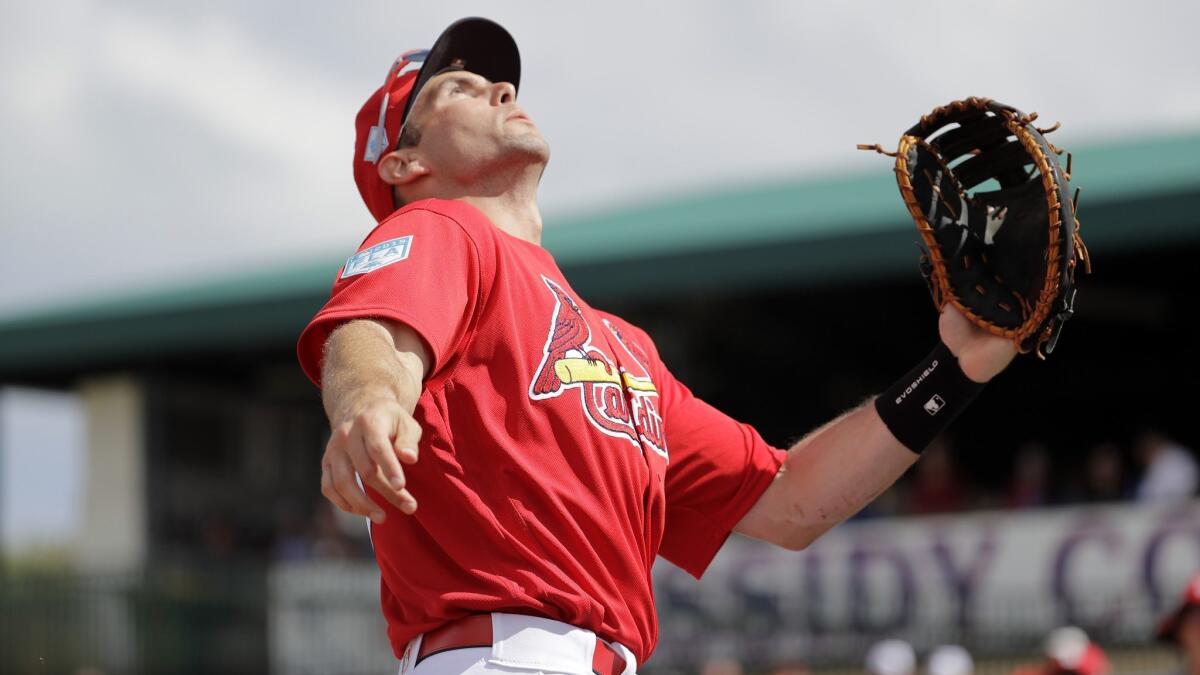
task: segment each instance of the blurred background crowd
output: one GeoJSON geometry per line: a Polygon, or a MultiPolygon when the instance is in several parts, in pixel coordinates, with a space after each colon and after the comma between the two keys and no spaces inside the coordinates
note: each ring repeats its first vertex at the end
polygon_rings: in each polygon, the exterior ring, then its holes
{"type": "MultiPolygon", "coordinates": [[[[1082,462],[1057,460],[1045,442],[1035,441],[1023,443],[1011,453],[1011,465],[1003,474],[989,477],[972,475],[970,461],[957,458],[969,449],[969,443],[958,443],[948,434],[941,437],[923,453],[922,460],[889,490],[855,517],[859,519],[927,515],[998,509],[1009,511],[1068,505],[1134,503],[1167,505],[1200,497],[1200,473],[1196,452],[1156,430],[1143,430],[1127,445],[1107,440],[1087,448],[1082,462]]],[[[305,500],[285,500],[274,505],[274,520],[265,531],[235,513],[210,513],[197,524],[199,530],[186,539],[203,542],[203,554],[214,559],[229,559],[253,550],[280,561],[374,559],[365,528],[355,519],[340,516],[318,493],[305,500]]]]}
{"type": "Polygon", "coordinates": [[[986,476],[973,476],[956,457],[970,450],[969,440],[960,441],[964,447],[957,448],[955,439],[945,436],[924,453],[922,460],[909,475],[873,505],[866,514],[883,516],[946,513],[975,509],[1023,509],[1056,505],[1122,502],[1157,503],[1184,500],[1197,496],[1200,484],[1196,453],[1156,430],[1144,430],[1136,435],[1128,445],[1115,441],[1103,441],[1088,448],[1081,462],[1074,455],[1069,462],[1058,460],[1047,443],[1035,440],[1022,443],[1011,455],[1011,466],[991,480],[986,476]]]}

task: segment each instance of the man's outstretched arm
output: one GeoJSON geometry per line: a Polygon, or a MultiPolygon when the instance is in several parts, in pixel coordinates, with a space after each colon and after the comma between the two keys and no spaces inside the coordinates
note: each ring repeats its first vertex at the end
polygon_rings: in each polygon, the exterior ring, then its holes
{"type": "MultiPolygon", "coordinates": [[[[919,458],[918,454],[900,441],[881,417],[872,399],[862,405],[815,430],[793,446],[773,482],[735,528],[736,532],[792,549],[802,549],[825,532],[860,510],[890,486],[919,458]]],[[[957,365],[970,380],[980,383],[990,380],[1010,363],[1016,353],[1010,342],[973,326],[951,305],[940,316],[939,331],[943,342],[957,358],[957,365]]]]}
{"type": "Polygon", "coordinates": [[[340,509],[382,522],[386,515],[367,495],[359,484],[356,475],[405,513],[412,514],[418,505],[408,489],[401,463],[415,464],[421,429],[411,415],[422,392],[422,382],[431,362],[427,348],[413,330],[402,324],[359,318],[335,329],[326,342],[322,370],[322,396],[332,433],[322,460],[322,494],[340,509]]]}

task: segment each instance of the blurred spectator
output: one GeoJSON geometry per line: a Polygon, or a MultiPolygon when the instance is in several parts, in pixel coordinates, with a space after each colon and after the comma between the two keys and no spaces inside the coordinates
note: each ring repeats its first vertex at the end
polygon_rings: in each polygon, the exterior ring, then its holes
{"type": "Polygon", "coordinates": [[[871,647],[866,656],[865,663],[866,672],[872,675],[913,675],[916,668],[916,659],[914,650],[908,642],[897,639],[888,639],[877,643],[871,647]]]}
{"type": "Polygon", "coordinates": [[[1126,498],[1127,494],[1124,468],[1120,450],[1116,443],[1104,442],[1093,447],[1088,457],[1085,470],[1084,499],[1090,502],[1107,502],[1120,500],[1126,498]]]}
{"type": "Polygon", "coordinates": [[[1044,672],[1048,675],[1106,675],[1112,670],[1107,656],[1101,648],[1090,639],[1082,629],[1068,625],[1052,631],[1046,639],[1044,650],[1047,660],[1044,672]]]}
{"type": "Polygon", "coordinates": [[[739,662],[728,658],[714,658],[705,662],[700,671],[701,675],[743,675],[743,669],[739,662]]]}
{"type": "Polygon", "coordinates": [[[1021,667],[1014,670],[1012,675],[1108,675],[1111,671],[1110,661],[1104,651],[1090,639],[1082,629],[1071,626],[1057,628],[1049,634],[1044,644],[1045,661],[1041,664],[1021,667]]]}
{"type": "Polygon", "coordinates": [[[1044,506],[1048,503],[1049,469],[1049,457],[1047,447],[1039,442],[1029,442],[1021,446],[1017,453],[1013,476],[1003,503],[1007,508],[1016,509],[1044,506]]]}
{"type": "Polygon", "coordinates": [[[313,556],[319,559],[347,559],[356,557],[354,543],[341,528],[338,517],[329,502],[321,501],[315,510],[313,527],[312,548],[313,556]]]}
{"type": "Polygon", "coordinates": [[[306,520],[299,505],[290,500],[285,500],[276,505],[276,526],[274,546],[274,558],[283,561],[295,561],[306,560],[312,557],[312,544],[307,532],[306,520]]]}
{"type": "Polygon", "coordinates": [[[1135,441],[1135,453],[1144,470],[1136,491],[1137,500],[1146,502],[1185,499],[1195,494],[1200,476],[1196,459],[1192,452],[1155,431],[1146,431],[1135,441]]]}
{"type": "Polygon", "coordinates": [[[909,495],[909,512],[916,514],[942,513],[962,510],[967,506],[968,492],[961,477],[957,476],[949,450],[949,443],[942,437],[938,437],[922,454],[921,461],[916,464],[914,484],[909,495]]]}
{"type": "Polygon", "coordinates": [[[1183,657],[1182,675],[1200,675],[1200,573],[1194,575],[1185,589],[1180,603],[1172,612],[1161,621],[1157,630],[1157,637],[1161,640],[1175,644],[1183,657]]]}
{"type": "Polygon", "coordinates": [[[1047,638],[1045,650],[1048,661],[1047,673],[1067,675],[1106,675],[1111,669],[1107,656],[1099,646],[1090,640],[1083,630],[1075,627],[1064,627],[1055,630],[1047,638]]]}
{"type": "Polygon", "coordinates": [[[930,653],[926,663],[926,675],[973,675],[974,669],[974,661],[970,654],[964,647],[957,645],[942,645],[933,649],[930,653]]]}

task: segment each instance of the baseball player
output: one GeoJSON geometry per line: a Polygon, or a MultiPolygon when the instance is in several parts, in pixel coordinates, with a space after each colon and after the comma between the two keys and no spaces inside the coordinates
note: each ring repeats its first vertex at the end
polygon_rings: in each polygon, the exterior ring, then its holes
{"type": "Polygon", "coordinates": [[[814,431],[789,450],[771,448],[752,428],[731,419],[694,396],[663,364],[649,335],[624,320],[591,307],[578,295],[540,242],[542,226],[535,193],[549,156],[548,144],[517,100],[521,64],[514,38],[492,21],[474,18],[453,23],[427,51],[406,52],[358,114],[353,176],[377,224],[338,273],[330,299],[300,336],[297,354],[306,373],[320,388],[333,433],[322,460],[322,493],[342,510],[367,517],[382,579],[381,602],[401,674],[528,672],[629,675],[652,654],[658,637],[650,570],[659,555],[699,577],[732,531],[799,550],[880,494],[918,458],[918,453],[1016,353],[1010,342],[977,330],[952,309],[940,316],[941,345],[883,395],[814,431]]]}

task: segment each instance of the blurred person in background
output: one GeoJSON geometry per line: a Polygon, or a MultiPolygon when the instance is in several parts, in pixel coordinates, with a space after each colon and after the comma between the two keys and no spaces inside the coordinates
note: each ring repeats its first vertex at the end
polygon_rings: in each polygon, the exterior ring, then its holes
{"type": "Polygon", "coordinates": [[[740,662],[733,659],[721,657],[707,660],[700,669],[700,675],[743,675],[743,668],[740,662]]]}
{"type": "Polygon", "coordinates": [[[932,650],[927,658],[925,670],[926,675],[974,675],[974,662],[969,652],[963,647],[959,645],[940,645],[932,650]]]}
{"type": "Polygon", "coordinates": [[[273,550],[273,557],[280,561],[300,561],[312,559],[312,541],[308,531],[309,516],[296,501],[286,499],[278,502],[275,507],[275,520],[273,550]]]}
{"type": "Polygon", "coordinates": [[[1046,638],[1043,649],[1045,659],[1041,664],[1020,667],[1014,670],[1012,675],[1108,675],[1111,671],[1110,661],[1101,647],[1090,640],[1085,631],[1075,626],[1065,626],[1054,630],[1046,638]]]}
{"type": "Polygon", "coordinates": [[[1114,442],[1103,442],[1092,448],[1086,461],[1083,500],[1089,502],[1111,502],[1128,498],[1128,492],[1123,459],[1119,448],[1114,442]]]}
{"type": "Polygon", "coordinates": [[[1049,500],[1049,476],[1050,464],[1048,451],[1044,443],[1034,441],[1023,444],[1018,451],[1012,478],[1005,495],[1004,506],[1010,509],[1019,509],[1045,506],[1049,500]]]}
{"type": "Polygon", "coordinates": [[[942,434],[923,452],[923,461],[917,464],[911,490],[908,496],[909,500],[908,511],[913,514],[930,514],[960,511],[968,507],[969,501],[969,491],[965,486],[965,482],[957,473],[950,450],[950,441],[942,434]]]}
{"type": "Polygon", "coordinates": [[[1168,501],[1190,498],[1196,494],[1200,476],[1195,456],[1191,451],[1157,431],[1149,430],[1142,433],[1135,441],[1135,455],[1143,468],[1143,474],[1136,488],[1136,499],[1143,502],[1168,501]]]}
{"type": "Polygon", "coordinates": [[[1191,579],[1184,591],[1183,596],[1176,608],[1161,621],[1157,629],[1158,639],[1175,645],[1183,661],[1178,671],[1179,675],[1200,675],[1200,573],[1196,573],[1191,579]]]}
{"type": "MultiPolygon", "coordinates": [[[[346,560],[359,557],[355,543],[345,530],[342,524],[341,517],[326,501],[316,505],[311,536],[311,544],[312,556],[317,559],[326,560],[346,560]]],[[[355,527],[359,528],[359,522],[354,522],[355,527]]]]}
{"type": "Polygon", "coordinates": [[[908,642],[898,639],[886,639],[875,644],[868,650],[864,664],[866,672],[870,675],[913,675],[916,670],[916,657],[914,649],[908,642]]]}

